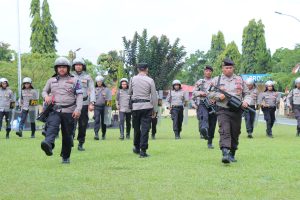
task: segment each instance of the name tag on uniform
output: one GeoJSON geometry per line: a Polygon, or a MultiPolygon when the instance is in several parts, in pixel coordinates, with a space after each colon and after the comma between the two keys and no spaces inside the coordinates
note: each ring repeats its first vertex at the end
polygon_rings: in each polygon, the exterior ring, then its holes
{"type": "Polygon", "coordinates": [[[82,83],[87,83],[89,81],[85,80],[81,80],[82,83]]]}
{"type": "Polygon", "coordinates": [[[106,101],[105,102],[105,106],[112,107],[112,101],[110,100],[106,101]]]}
{"type": "Polygon", "coordinates": [[[10,109],[16,108],[15,107],[15,102],[11,102],[10,105],[10,109]]]}
{"type": "Polygon", "coordinates": [[[34,106],[38,105],[38,100],[37,99],[33,99],[29,101],[29,105],[32,106],[34,106]]]}

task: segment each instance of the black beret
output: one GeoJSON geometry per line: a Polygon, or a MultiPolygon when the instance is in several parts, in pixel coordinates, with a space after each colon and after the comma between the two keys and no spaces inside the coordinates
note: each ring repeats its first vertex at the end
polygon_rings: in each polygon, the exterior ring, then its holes
{"type": "Polygon", "coordinates": [[[236,64],[229,58],[225,58],[223,61],[223,66],[233,66],[236,64]]]}
{"type": "Polygon", "coordinates": [[[148,64],[146,63],[139,63],[138,65],[137,63],[137,68],[141,69],[145,69],[148,68],[148,64]]]}
{"type": "Polygon", "coordinates": [[[208,65],[207,64],[204,68],[204,70],[209,70],[213,71],[213,67],[208,65]]]}

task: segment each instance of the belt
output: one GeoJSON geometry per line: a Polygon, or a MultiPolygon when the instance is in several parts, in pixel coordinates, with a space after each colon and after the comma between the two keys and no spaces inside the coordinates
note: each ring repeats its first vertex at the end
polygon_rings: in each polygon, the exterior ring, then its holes
{"type": "Polygon", "coordinates": [[[83,98],[83,102],[84,101],[88,100],[88,96],[87,96],[83,98]]]}
{"type": "Polygon", "coordinates": [[[55,109],[68,108],[72,106],[76,105],[76,102],[72,102],[74,103],[67,105],[63,105],[55,104],[54,107],[54,111],[55,109]]]}
{"type": "Polygon", "coordinates": [[[173,105],[170,107],[175,108],[183,108],[183,106],[181,105],[173,105]]]}
{"type": "Polygon", "coordinates": [[[230,108],[226,108],[219,106],[217,108],[218,111],[224,110],[225,111],[234,112],[238,112],[235,110],[230,108]]]}
{"type": "Polygon", "coordinates": [[[93,105],[98,108],[102,108],[105,107],[105,104],[101,105],[93,105]]]}
{"type": "Polygon", "coordinates": [[[131,103],[141,103],[150,102],[150,100],[140,99],[136,99],[131,101],[133,102],[131,103]]]}

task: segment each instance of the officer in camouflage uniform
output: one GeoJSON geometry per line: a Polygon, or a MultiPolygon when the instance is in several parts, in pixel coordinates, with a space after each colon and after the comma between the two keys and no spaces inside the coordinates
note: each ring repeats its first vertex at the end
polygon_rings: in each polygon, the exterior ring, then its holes
{"type": "Polygon", "coordinates": [[[134,136],[134,145],[133,152],[140,155],[140,158],[144,158],[150,156],[146,152],[148,148],[148,143],[149,133],[151,121],[151,117],[155,117],[157,110],[158,99],[155,85],[154,80],[148,76],[148,64],[144,63],[141,63],[137,65],[139,73],[131,79],[129,87],[129,94],[131,95],[132,111],[133,120],[134,136]]]}
{"type": "MultiPolygon", "coordinates": [[[[254,109],[256,109],[258,95],[258,91],[255,84],[253,79],[251,78],[249,78],[245,81],[248,88],[251,96],[252,98],[250,103],[249,106],[250,107],[254,109]]],[[[250,112],[244,112],[244,116],[245,120],[246,128],[248,134],[248,138],[253,138],[253,135],[252,135],[254,127],[255,117],[256,113],[250,112]]]]}
{"type": "Polygon", "coordinates": [[[275,118],[275,113],[276,109],[279,105],[280,101],[280,96],[276,91],[274,87],[274,82],[272,81],[267,81],[265,84],[266,88],[264,92],[259,95],[258,102],[264,114],[264,118],[266,122],[267,130],[266,128],[266,133],[267,137],[272,138],[273,138],[272,129],[276,119],[275,118]]]}
{"type": "Polygon", "coordinates": [[[295,117],[297,121],[297,129],[296,136],[300,137],[300,77],[298,77],[295,81],[295,88],[288,94],[286,103],[290,110],[293,110],[295,117]]]}
{"type": "Polygon", "coordinates": [[[94,82],[90,75],[86,72],[86,65],[83,59],[81,58],[76,58],[73,60],[72,69],[74,72],[71,74],[76,78],[80,80],[82,84],[83,100],[83,104],[80,117],[79,118],[77,122],[75,120],[74,135],[75,136],[76,127],[78,121],[78,123],[78,134],[77,139],[79,143],[78,145],[78,149],[79,151],[83,151],[85,150],[83,146],[85,142],[86,132],[88,124],[89,117],[88,116],[88,110],[92,111],[94,109],[95,99],[95,91],[94,82]]]}
{"type": "Polygon", "coordinates": [[[183,115],[184,105],[184,104],[187,100],[185,91],[182,90],[181,86],[181,82],[178,80],[174,80],[172,83],[172,90],[170,90],[166,99],[166,103],[167,101],[169,103],[168,108],[170,110],[172,121],[173,119],[173,130],[175,135],[175,139],[181,139],[180,134],[182,130],[183,115]]]}
{"type": "Polygon", "coordinates": [[[130,139],[131,121],[131,110],[129,107],[130,96],[128,92],[129,85],[128,80],[127,78],[123,78],[120,80],[120,84],[119,89],[117,93],[116,102],[116,106],[119,111],[120,123],[119,127],[120,129],[120,139],[123,140],[124,140],[124,129],[125,129],[124,125],[125,119],[126,121],[126,138],[129,139],[130,139]]]}
{"type": "Polygon", "coordinates": [[[12,102],[14,102],[14,96],[12,91],[9,87],[9,84],[7,79],[5,78],[1,78],[0,83],[1,81],[0,96],[0,130],[2,129],[2,125],[3,117],[5,117],[6,125],[6,139],[9,139],[9,134],[11,130],[11,124],[10,126],[11,116],[12,102]]]}
{"type": "Polygon", "coordinates": [[[204,101],[208,94],[208,90],[212,83],[213,78],[211,78],[213,70],[214,69],[210,66],[205,66],[204,71],[204,79],[201,79],[196,82],[195,87],[193,91],[193,106],[197,111],[197,117],[199,121],[198,126],[199,124],[199,127],[200,137],[208,140],[208,147],[209,149],[213,149],[212,140],[213,142],[214,135],[217,119],[216,113],[211,112],[210,114],[208,109],[205,105],[204,101]]]}
{"type": "MultiPolygon", "coordinates": [[[[234,108],[232,105],[228,104],[229,100],[224,94],[216,92],[211,92],[208,97],[215,100],[218,107],[217,116],[218,121],[219,125],[220,141],[220,148],[223,154],[222,161],[224,163],[236,162],[235,155],[239,142],[239,136],[241,132],[242,110],[234,108]]],[[[250,104],[251,98],[248,88],[241,77],[234,74],[234,63],[231,59],[227,58],[223,60],[222,67],[222,75],[218,76],[213,79],[213,85],[218,87],[221,89],[243,101],[242,106],[246,108],[250,104]]]]}
{"type": "Polygon", "coordinates": [[[82,107],[83,99],[81,81],[70,74],[70,70],[71,66],[70,61],[64,57],[60,57],[55,60],[54,68],[56,72],[54,76],[48,80],[43,90],[42,95],[47,105],[54,104],[53,111],[49,115],[46,122],[47,126],[45,140],[41,142],[41,147],[47,156],[53,155],[53,153],[55,138],[59,131],[60,126],[61,124],[62,140],[62,151],[61,149],[62,163],[66,164],[70,163],[70,157],[73,140],[73,132],[75,120],[79,119],[82,107]]]}
{"type": "Polygon", "coordinates": [[[35,138],[35,133],[36,129],[35,118],[36,113],[35,112],[35,106],[37,106],[38,95],[36,91],[33,87],[31,78],[27,77],[26,76],[23,80],[23,84],[21,102],[21,107],[22,111],[21,116],[21,120],[19,124],[19,128],[17,132],[15,133],[20,137],[22,137],[22,133],[25,122],[28,114],[29,114],[31,121],[31,138],[35,138]]]}

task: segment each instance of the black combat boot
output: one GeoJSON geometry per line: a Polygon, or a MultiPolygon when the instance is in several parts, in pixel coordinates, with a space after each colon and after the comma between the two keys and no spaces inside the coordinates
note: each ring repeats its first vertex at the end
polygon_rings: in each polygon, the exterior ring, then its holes
{"type": "Polygon", "coordinates": [[[19,135],[17,136],[22,137],[22,130],[21,129],[15,133],[17,134],[15,135],[19,135]]]}
{"type": "Polygon", "coordinates": [[[95,133],[94,140],[99,140],[99,136],[98,133],[95,133]]]}
{"type": "Polygon", "coordinates": [[[106,132],[102,133],[102,140],[105,140],[106,138],[106,133],[104,133],[106,132]]]}
{"type": "Polygon", "coordinates": [[[267,137],[272,138],[273,138],[271,126],[271,123],[267,123],[267,130],[266,131],[267,137]]]}
{"type": "Polygon", "coordinates": [[[9,139],[9,136],[10,130],[7,130],[6,133],[6,139],[9,139]]]}
{"type": "Polygon", "coordinates": [[[236,150],[230,150],[229,156],[230,162],[237,162],[237,159],[236,161],[235,156],[236,150]]]}
{"type": "Polygon", "coordinates": [[[222,148],[222,153],[223,157],[222,158],[222,162],[225,164],[229,164],[230,162],[230,153],[229,149],[225,148],[222,148]]]}
{"type": "Polygon", "coordinates": [[[140,158],[145,158],[151,156],[145,152],[147,151],[145,150],[141,150],[140,153],[140,158]]]}
{"type": "Polygon", "coordinates": [[[35,138],[35,135],[36,127],[35,123],[31,123],[31,129],[32,133],[31,134],[31,138],[35,138]]]}
{"type": "Polygon", "coordinates": [[[52,156],[53,154],[52,149],[52,145],[48,144],[46,141],[42,141],[41,145],[41,149],[44,151],[47,156],[52,156]]]}
{"type": "Polygon", "coordinates": [[[62,158],[62,164],[70,164],[70,158],[62,158]]]}
{"type": "Polygon", "coordinates": [[[120,135],[119,139],[122,140],[124,140],[124,126],[120,124],[119,129],[120,127],[120,135]]]}
{"type": "Polygon", "coordinates": [[[140,149],[136,147],[133,147],[133,153],[138,154],[140,154],[140,149]]]}
{"type": "Polygon", "coordinates": [[[208,128],[201,128],[200,131],[201,134],[205,140],[208,140],[208,128]]]}
{"type": "Polygon", "coordinates": [[[79,143],[78,146],[78,150],[81,151],[85,151],[85,148],[83,147],[83,143],[79,143]]]}
{"type": "Polygon", "coordinates": [[[297,127],[297,132],[296,136],[299,137],[300,135],[300,127],[297,127]]]}
{"type": "Polygon", "coordinates": [[[179,133],[176,131],[174,131],[175,136],[175,140],[181,139],[180,138],[179,133]]]}
{"type": "Polygon", "coordinates": [[[126,135],[126,139],[130,139],[130,134],[129,131],[126,135]]]}
{"type": "Polygon", "coordinates": [[[252,133],[253,132],[248,132],[248,136],[246,136],[250,139],[252,139],[253,138],[252,133]]]}
{"type": "Polygon", "coordinates": [[[152,134],[151,136],[152,140],[153,140],[157,139],[155,138],[155,134],[152,134]]]}

